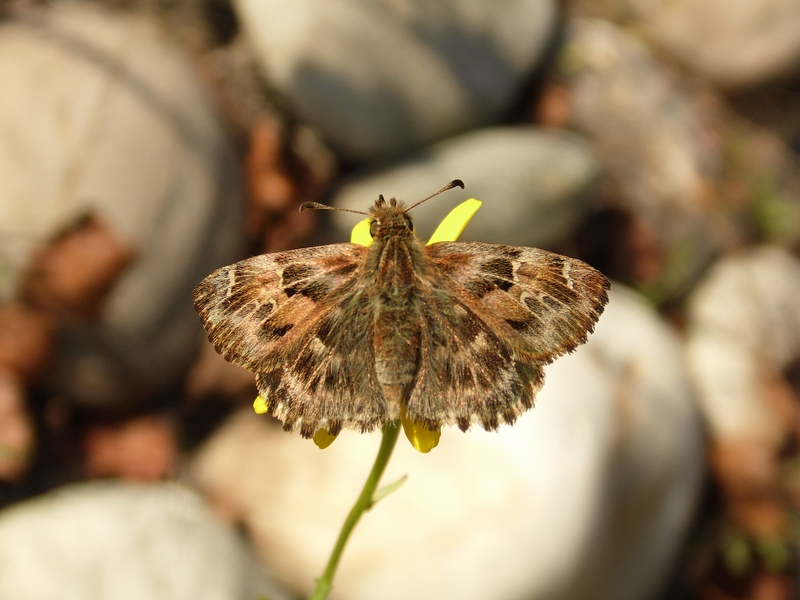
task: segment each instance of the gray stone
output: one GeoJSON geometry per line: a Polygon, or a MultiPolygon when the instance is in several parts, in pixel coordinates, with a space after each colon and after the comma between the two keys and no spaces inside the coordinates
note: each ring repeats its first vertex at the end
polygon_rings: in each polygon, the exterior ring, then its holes
{"type": "Polygon", "coordinates": [[[144,600],[255,600],[260,593],[274,600],[289,598],[265,574],[252,553],[232,528],[217,519],[194,492],[175,484],[142,485],[117,483],[94,483],[74,485],[0,511],[0,597],[19,600],[144,600]]]}
{"type": "Polygon", "coordinates": [[[9,298],[33,248],[90,211],[109,226],[123,244],[134,248],[138,255],[111,292],[98,324],[75,328],[65,342],[64,362],[54,376],[61,392],[89,403],[109,403],[129,385],[152,390],[167,388],[178,381],[196,351],[201,332],[191,301],[191,288],[211,269],[239,258],[244,201],[238,163],[222,123],[189,62],[177,48],[163,37],[156,23],[143,17],[111,13],[86,5],[58,4],[0,26],[0,149],[0,300],[9,298]]]}
{"type": "Polygon", "coordinates": [[[800,261],[788,252],[775,246],[762,246],[732,254],[719,260],[695,289],[688,303],[687,357],[700,404],[712,435],[718,439],[746,439],[779,444],[786,426],[766,398],[764,383],[771,377],[779,376],[786,367],[800,356],[800,261]]]}
{"type": "Polygon", "coordinates": [[[627,0],[652,37],[692,69],[718,83],[728,86],[750,86],[778,77],[792,77],[800,73],[800,4],[794,0],[760,0],[753,2],[731,2],[727,0],[693,0],[689,2],[675,2],[671,0],[627,0]]]}
{"type": "MultiPolygon", "coordinates": [[[[590,191],[598,173],[597,163],[587,141],[575,134],[521,126],[479,130],[441,142],[384,170],[352,180],[339,190],[332,202],[335,206],[366,211],[380,194],[397,197],[409,206],[431,194],[453,179],[464,179],[466,190],[454,189],[415,208],[412,212],[417,233],[423,239],[428,238],[445,215],[460,202],[473,196],[485,203],[459,239],[527,246],[546,246],[562,239],[584,215],[589,205],[590,191]]],[[[349,233],[356,220],[346,213],[332,214],[337,239],[349,239],[349,233]]]]}
{"type": "Polygon", "coordinates": [[[478,0],[428,3],[419,1],[362,3],[351,0],[307,0],[303,2],[281,2],[274,0],[236,0],[235,6],[269,83],[287,99],[290,108],[302,120],[318,128],[333,147],[351,160],[368,160],[414,148],[499,119],[512,104],[523,83],[540,60],[557,22],[556,3],[551,0],[511,0],[489,3],[478,0]]]}
{"type": "Polygon", "coordinates": [[[659,282],[664,294],[682,294],[716,252],[716,237],[710,234],[705,216],[709,202],[710,183],[719,177],[722,161],[720,147],[712,143],[713,133],[691,95],[639,40],[617,25],[598,19],[576,19],[570,23],[562,67],[571,93],[573,126],[591,140],[602,169],[616,194],[613,200],[650,226],[666,253],[680,249],[680,258],[670,256],[659,282]]]}
{"type": "Polygon", "coordinates": [[[568,40],[562,67],[568,77],[573,105],[572,124],[592,139],[603,166],[611,175],[633,210],[662,225],[675,226],[675,221],[687,215],[697,215],[704,191],[704,175],[715,168],[717,157],[708,154],[698,134],[701,124],[689,97],[642,43],[619,27],[607,21],[578,19],[570,23],[568,40]]]}

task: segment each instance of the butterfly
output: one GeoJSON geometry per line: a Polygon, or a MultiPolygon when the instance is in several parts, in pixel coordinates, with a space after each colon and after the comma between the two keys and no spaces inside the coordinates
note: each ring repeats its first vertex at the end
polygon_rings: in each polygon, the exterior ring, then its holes
{"type": "MultiPolygon", "coordinates": [[[[511,424],[530,407],[544,382],[544,366],[585,342],[608,302],[609,281],[598,271],[582,261],[539,249],[482,243],[439,242],[425,246],[416,236],[409,210],[400,202],[380,196],[367,214],[372,245],[341,243],[256,256],[214,271],[194,289],[194,302],[210,340],[224,358],[256,373],[256,385],[269,413],[282,422],[286,430],[299,430],[304,438],[326,429],[334,437],[344,428],[367,432],[402,416],[433,431],[452,424],[465,431],[474,424],[493,431],[502,423],[511,424]]],[[[423,201],[463,183],[458,179],[423,201]]],[[[333,208],[307,202],[303,208],[333,208]]]]}

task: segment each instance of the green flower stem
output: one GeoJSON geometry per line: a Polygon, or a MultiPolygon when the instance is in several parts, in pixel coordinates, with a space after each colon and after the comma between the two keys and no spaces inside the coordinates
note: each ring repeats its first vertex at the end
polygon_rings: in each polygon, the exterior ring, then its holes
{"type": "Polygon", "coordinates": [[[393,451],[401,428],[399,422],[387,422],[382,431],[382,440],[374,463],[360,494],[347,517],[342,527],[323,574],[316,581],[316,588],[308,600],[325,600],[333,587],[332,582],[335,572],[348,539],[362,515],[374,505],[374,495],[393,451]]]}

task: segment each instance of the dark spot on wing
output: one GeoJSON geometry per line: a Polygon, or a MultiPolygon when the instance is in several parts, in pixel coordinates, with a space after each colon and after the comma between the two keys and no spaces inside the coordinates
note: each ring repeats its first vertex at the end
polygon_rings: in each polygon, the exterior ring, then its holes
{"type": "Polygon", "coordinates": [[[489,278],[483,277],[471,279],[465,284],[465,289],[471,294],[480,298],[482,298],[495,288],[495,286],[489,278]]]}
{"type": "Polygon", "coordinates": [[[329,346],[331,345],[330,335],[334,324],[335,320],[331,315],[329,315],[321,320],[316,336],[324,345],[329,346]]]}
{"type": "Polygon", "coordinates": [[[548,307],[554,310],[558,310],[562,307],[561,303],[557,301],[557,300],[550,296],[543,296],[542,300],[548,307]]]}
{"type": "Polygon", "coordinates": [[[305,263],[290,263],[286,265],[281,274],[281,283],[284,293],[289,297],[300,294],[316,302],[328,297],[337,287],[342,287],[357,269],[359,265],[353,261],[332,257],[321,268],[317,265],[305,263]]]}
{"type": "Polygon", "coordinates": [[[254,311],[253,316],[257,321],[262,321],[268,317],[272,313],[274,309],[274,305],[268,302],[261,305],[254,311]]]}
{"type": "Polygon", "coordinates": [[[323,382],[323,386],[329,390],[333,390],[336,386],[336,378],[332,372],[329,370],[325,373],[325,377],[323,382]]]}
{"type": "Polygon", "coordinates": [[[315,272],[312,268],[305,264],[299,263],[294,263],[286,266],[282,273],[281,285],[288,286],[297,281],[310,277],[315,272]]]}
{"type": "Polygon", "coordinates": [[[540,319],[536,317],[531,318],[523,321],[506,319],[506,322],[515,330],[532,336],[543,335],[545,333],[540,319]]]}
{"type": "Polygon", "coordinates": [[[250,304],[252,298],[247,294],[236,294],[224,298],[221,303],[221,307],[230,312],[237,311],[250,304]]]}
{"type": "Polygon", "coordinates": [[[323,281],[318,280],[314,280],[303,286],[298,286],[298,292],[316,302],[326,297],[331,292],[331,287],[323,281]]]}
{"type": "Polygon", "coordinates": [[[293,324],[288,324],[280,326],[275,326],[266,321],[259,330],[258,336],[261,341],[265,342],[269,342],[277,340],[283,337],[288,331],[292,329],[293,324]]]}
{"type": "Polygon", "coordinates": [[[577,302],[578,298],[577,293],[566,286],[553,281],[542,279],[540,282],[540,287],[542,292],[551,296],[562,304],[571,305],[577,302]]]}
{"type": "Polygon", "coordinates": [[[543,313],[544,309],[540,300],[532,296],[526,296],[524,299],[524,303],[530,311],[535,314],[539,315],[543,313]]]}
{"type": "MultiPolygon", "coordinates": [[[[336,277],[322,275],[305,277],[300,275],[301,271],[297,269],[287,275],[292,282],[284,286],[283,292],[290,298],[296,294],[300,294],[316,302],[320,301],[329,295],[335,287],[336,277]],[[291,277],[298,277],[292,281],[291,277]]],[[[284,278],[288,277],[284,272],[284,278]]],[[[310,274],[311,270],[305,271],[310,274]]]]}
{"type": "Polygon", "coordinates": [[[506,322],[514,329],[518,331],[525,330],[527,327],[527,321],[522,321],[507,319],[506,322]]]}
{"type": "Polygon", "coordinates": [[[505,368],[508,358],[496,348],[485,348],[478,353],[477,356],[478,363],[482,365],[488,370],[498,372],[505,368]]]}
{"type": "Polygon", "coordinates": [[[560,256],[556,255],[550,258],[550,262],[552,267],[559,272],[559,274],[563,272],[563,268],[565,264],[565,259],[560,256]]]}
{"type": "Polygon", "coordinates": [[[314,367],[318,361],[317,357],[313,351],[307,346],[298,354],[297,354],[292,362],[292,368],[294,371],[307,372],[312,372],[314,367]]]}
{"type": "Polygon", "coordinates": [[[283,366],[269,371],[260,373],[257,377],[256,384],[260,394],[267,402],[268,406],[275,407],[278,403],[287,401],[287,392],[285,387],[281,385],[283,374],[283,366]]]}
{"type": "Polygon", "coordinates": [[[465,288],[472,294],[481,298],[497,288],[507,292],[514,284],[513,279],[514,275],[512,262],[507,257],[500,257],[491,259],[481,264],[480,272],[479,276],[470,280],[465,284],[465,288]]]}
{"type": "Polygon", "coordinates": [[[460,338],[460,342],[465,343],[470,343],[474,341],[483,330],[484,326],[478,317],[468,309],[458,306],[457,319],[455,323],[455,334],[460,338]]]}
{"type": "Polygon", "coordinates": [[[513,284],[513,263],[507,258],[494,258],[482,264],[484,272],[488,275],[492,276],[493,283],[498,287],[504,291],[508,290],[513,284]]]}

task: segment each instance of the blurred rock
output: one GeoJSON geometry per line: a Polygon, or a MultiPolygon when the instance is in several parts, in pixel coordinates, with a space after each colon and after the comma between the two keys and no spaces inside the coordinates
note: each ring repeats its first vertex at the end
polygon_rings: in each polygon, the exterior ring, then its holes
{"type": "Polygon", "coordinates": [[[116,483],[97,483],[71,486],[0,512],[0,597],[30,600],[86,600],[149,600],[253,600],[261,593],[274,600],[289,598],[276,585],[269,581],[252,554],[233,529],[220,523],[197,495],[178,485],[136,485],[116,483]]]}
{"type": "Polygon", "coordinates": [[[0,369],[0,481],[15,481],[21,478],[27,469],[32,458],[34,443],[34,423],[25,405],[23,388],[21,384],[12,374],[7,371],[0,369]]]}
{"type": "Polygon", "coordinates": [[[23,384],[28,384],[50,360],[54,343],[54,320],[38,311],[34,310],[20,302],[12,302],[4,303],[0,302],[0,370],[10,371],[23,384]]]}
{"type": "Polygon", "coordinates": [[[690,2],[675,2],[668,0],[627,0],[629,4],[655,39],[692,69],[718,83],[728,86],[744,86],[755,85],[777,77],[791,77],[800,73],[800,6],[795,0],[760,0],[756,2],[729,2],[725,0],[694,0],[690,2]]]}
{"type": "MultiPolygon", "coordinates": [[[[478,241],[528,246],[546,246],[560,240],[572,230],[588,209],[591,188],[598,175],[598,166],[587,142],[578,135],[529,127],[505,127],[480,130],[441,142],[379,172],[352,180],[339,190],[331,203],[336,206],[365,212],[381,194],[399,199],[409,206],[430,195],[453,179],[464,179],[466,190],[455,189],[414,209],[412,213],[417,233],[423,240],[429,237],[444,216],[461,201],[474,197],[484,202],[484,206],[459,239],[463,241],[478,241]]],[[[335,212],[332,216],[338,241],[348,239],[355,220],[352,215],[335,212]]]]}
{"type": "Polygon", "coordinates": [[[698,564],[711,598],[715,589],[729,589],[732,579],[753,598],[790,598],[796,586],[796,562],[792,553],[797,541],[795,522],[797,511],[797,449],[800,445],[800,406],[797,392],[787,377],[800,362],[800,261],[784,250],[771,245],[740,250],[720,259],[695,289],[687,304],[687,358],[710,439],[709,461],[721,511],[714,515],[718,541],[698,564]],[[770,581],[778,586],[769,593],[758,590],[770,581]]]}
{"type": "Polygon", "coordinates": [[[709,261],[717,242],[702,220],[709,204],[710,183],[718,173],[721,165],[720,150],[703,116],[689,94],[655,59],[645,46],[621,28],[607,21],[576,19],[570,23],[568,42],[560,65],[571,94],[571,124],[590,138],[601,164],[618,196],[614,200],[657,229],[664,247],[670,251],[677,248],[686,249],[680,260],[670,257],[673,270],[664,275],[666,287],[682,287],[709,261]]]}
{"type": "Polygon", "coordinates": [[[86,476],[92,479],[107,477],[117,477],[128,480],[141,482],[162,480],[175,473],[178,460],[178,436],[175,423],[164,415],[146,415],[136,418],[129,419],[120,424],[95,424],[88,427],[84,437],[83,445],[86,476]]]}
{"type": "Polygon", "coordinates": [[[420,2],[363,4],[352,0],[289,2],[238,0],[234,3],[245,31],[271,86],[285,97],[292,112],[321,131],[329,143],[349,160],[372,160],[415,148],[499,119],[508,111],[552,40],[557,19],[556,3],[551,0],[519,0],[490,4],[478,0],[429,3],[420,2]]]}
{"type": "MultiPolygon", "coordinates": [[[[704,452],[699,424],[682,364],[680,347],[676,337],[638,295],[616,285],[611,291],[611,301],[588,343],[550,366],[535,409],[522,416],[514,427],[504,427],[498,432],[443,430],[440,445],[428,455],[417,454],[402,437],[383,482],[388,483],[407,473],[408,482],[363,518],[345,552],[331,598],[396,600],[401,598],[483,600],[530,599],[641,599],[651,597],[670,568],[699,494],[704,452]]],[[[252,531],[265,562],[293,589],[306,594],[323,567],[338,530],[366,476],[378,445],[377,436],[345,432],[325,451],[247,411],[230,421],[201,451],[194,466],[200,484],[252,531]]]]}
{"type": "Polygon", "coordinates": [[[202,334],[190,300],[192,287],[213,268],[240,257],[243,205],[241,176],[224,128],[187,59],[160,33],[158,25],[143,17],[109,12],[86,5],[63,3],[2,24],[0,31],[0,125],[4,132],[0,145],[0,300],[9,299],[33,250],[89,216],[107,225],[122,247],[132,250],[136,261],[124,271],[109,294],[96,321],[72,323],[60,342],[60,362],[53,368],[54,391],[87,404],[105,405],[136,399],[174,387],[195,354],[202,334]]]}
{"type": "Polygon", "coordinates": [[[703,144],[701,123],[687,95],[665,69],[659,65],[644,45],[617,26],[607,21],[578,19],[571,22],[562,67],[569,79],[572,107],[572,124],[589,135],[595,143],[603,165],[610,171],[625,197],[640,212],[645,212],[655,220],[697,213],[703,192],[704,175],[715,167],[717,159],[703,144]]]}
{"type": "Polygon", "coordinates": [[[773,448],[781,443],[789,423],[771,400],[773,386],[781,377],[782,371],[800,357],[800,261],[784,250],[771,246],[762,246],[733,254],[720,260],[696,288],[688,302],[688,331],[687,354],[699,401],[713,437],[720,440],[730,439],[763,441],[773,448]]]}

